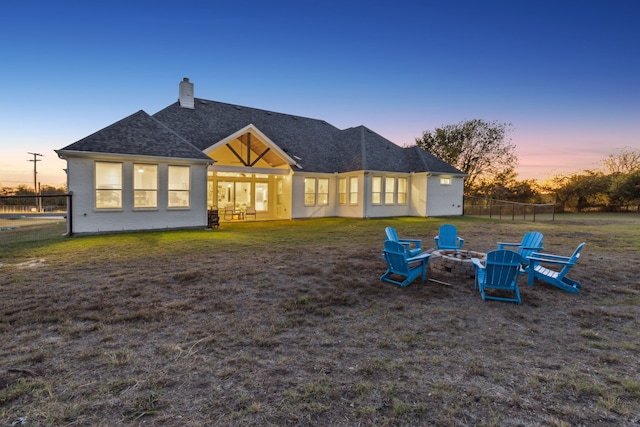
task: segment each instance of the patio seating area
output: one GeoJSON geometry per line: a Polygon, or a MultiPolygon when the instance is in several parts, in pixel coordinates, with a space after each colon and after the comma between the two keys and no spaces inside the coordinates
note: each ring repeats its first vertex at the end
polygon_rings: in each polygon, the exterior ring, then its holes
{"type": "Polygon", "coordinates": [[[497,249],[485,253],[461,248],[466,241],[458,235],[456,226],[444,223],[439,229],[439,235],[434,238],[435,248],[425,248],[419,238],[399,238],[395,229],[389,226],[385,228],[386,239],[382,256],[387,266],[387,271],[381,277],[382,281],[405,287],[421,276],[423,284],[427,278],[427,270],[438,278],[428,278],[432,282],[452,286],[473,280],[475,289],[479,291],[482,300],[494,300],[523,304],[518,284],[520,276],[528,275],[527,284],[532,288],[536,280],[544,282],[571,293],[578,293],[581,287],[580,283],[566,276],[577,262],[585,243],[580,243],[571,256],[565,256],[543,253],[543,234],[535,231],[525,233],[521,241],[516,243],[497,242],[497,249]]]}

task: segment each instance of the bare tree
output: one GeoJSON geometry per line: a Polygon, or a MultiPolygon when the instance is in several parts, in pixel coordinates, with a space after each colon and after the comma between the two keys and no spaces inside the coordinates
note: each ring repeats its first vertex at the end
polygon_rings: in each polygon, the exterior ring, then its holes
{"type": "Polygon", "coordinates": [[[617,153],[609,154],[602,162],[606,173],[613,174],[629,174],[640,170],[640,150],[633,150],[628,147],[623,147],[625,148],[619,149],[617,153]]]}
{"type": "Polygon", "coordinates": [[[515,147],[507,137],[507,132],[510,124],[495,121],[489,122],[479,119],[474,119],[434,129],[435,131],[424,131],[422,138],[415,139],[417,145],[469,175],[464,183],[467,188],[473,188],[480,177],[490,180],[495,179],[509,170],[513,170],[517,164],[517,157],[515,153],[515,147]]]}

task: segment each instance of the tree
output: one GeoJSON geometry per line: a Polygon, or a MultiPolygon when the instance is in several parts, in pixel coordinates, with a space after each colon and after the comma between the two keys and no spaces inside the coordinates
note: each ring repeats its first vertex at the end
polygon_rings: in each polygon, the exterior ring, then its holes
{"type": "Polygon", "coordinates": [[[611,181],[611,186],[609,190],[611,200],[613,205],[623,206],[627,211],[631,205],[636,204],[640,211],[640,170],[633,173],[615,175],[611,181]]]}
{"type": "Polygon", "coordinates": [[[636,150],[632,150],[627,147],[621,149],[616,153],[610,154],[602,161],[605,171],[611,174],[630,174],[637,171],[640,171],[640,151],[636,150]]]}
{"type": "Polygon", "coordinates": [[[464,185],[469,189],[473,188],[481,177],[485,180],[493,181],[500,175],[506,173],[509,169],[513,170],[517,164],[517,157],[515,153],[515,147],[507,137],[507,132],[511,124],[494,121],[490,122],[479,119],[473,119],[435,129],[435,131],[424,131],[422,137],[416,139],[416,145],[447,162],[468,175],[464,185]]]}

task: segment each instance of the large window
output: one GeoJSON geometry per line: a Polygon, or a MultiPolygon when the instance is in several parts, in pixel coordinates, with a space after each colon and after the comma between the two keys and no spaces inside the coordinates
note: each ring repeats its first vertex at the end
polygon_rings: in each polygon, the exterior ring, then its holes
{"type": "Polygon", "coordinates": [[[356,177],[350,177],[349,180],[349,204],[350,204],[354,205],[358,203],[358,178],[356,177]]]}
{"type": "Polygon", "coordinates": [[[341,205],[345,205],[347,202],[347,179],[345,178],[339,178],[338,183],[338,203],[341,205]]]}
{"type": "Polygon", "coordinates": [[[122,163],[100,162],[95,162],[95,182],[96,200],[95,205],[97,209],[118,209],[122,208],[122,163]]]}
{"type": "Polygon", "coordinates": [[[391,177],[386,177],[385,180],[385,204],[387,205],[391,205],[395,203],[395,178],[391,177]]]}
{"type": "Polygon", "coordinates": [[[158,169],[157,165],[141,164],[134,164],[133,170],[134,178],[134,208],[157,208],[158,175],[158,169]]]}
{"type": "Polygon", "coordinates": [[[407,201],[407,178],[398,178],[397,183],[397,203],[400,205],[406,205],[407,201]]]}
{"type": "Polygon", "coordinates": [[[190,206],[190,168],[187,166],[168,166],[168,208],[184,208],[190,206]]]}
{"type": "Polygon", "coordinates": [[[329,179],[325,178],[305,178],[304,185],[305,190],[304,201],[305,206],[327,206],[329,202],[328,195],[329,179]]]}
{"type": "Polygon", "coordinates": [[[382,178],[380,177],[372,177],[372,189],[371,202],[373,205],[377,205],[381,204],[382,182],[382,178]]]}

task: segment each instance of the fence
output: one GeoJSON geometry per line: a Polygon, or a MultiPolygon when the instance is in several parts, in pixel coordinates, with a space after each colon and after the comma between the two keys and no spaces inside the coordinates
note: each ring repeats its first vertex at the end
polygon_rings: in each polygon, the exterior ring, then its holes
{"type": "Polygon", "coordinates": [[[61,195],[31,195],[9,196],[0,196],[0,230],[17,228],[26,224],[32,224],[38,221],[42,221],[54,219],[59,220],[62,218],[69,220],[72,206],[70,193],[61,195]]]}
{"type": "Polygon", "coordinates": [[[518,219],[535,221],[538,220],[547,220],[554,221],[555,217],[555,204],[531,204],[515,202],[471,196],[464,196],[464,215],[469,216],[476,216],[500,219],[509,219],[514,220],[518,219]]]}

